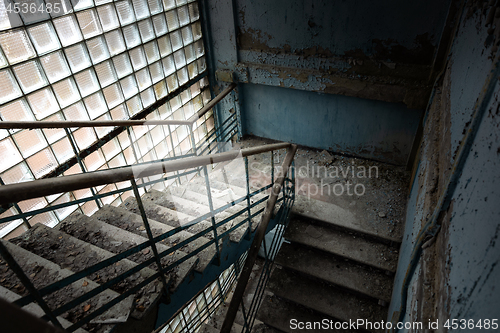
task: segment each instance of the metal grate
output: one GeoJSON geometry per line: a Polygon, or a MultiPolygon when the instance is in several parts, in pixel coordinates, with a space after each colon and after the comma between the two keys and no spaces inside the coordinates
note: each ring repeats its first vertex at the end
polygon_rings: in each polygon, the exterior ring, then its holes
{"type": "MultiPolygon", "coordinates": [[[[175,91],[178,95],[148,115],[147,119],[187,119],[206,104],[210,98],[206,77],[199,79],[206,69],[198,4],[192,0],[120,0],[81,0],[77,2],[66,0],[35,0],[43,8],[53,8],[53,12],[22,13],[6,13],[14,4],[13,0],[0,0],[0,116],[2,120],[90,120],[129,119],[160,99],[175,91]],[[180,93],[176,90],[192,80],[196,82],[180,93]]],[[[69,132],[72,138],[62,129],[24,130],[0,130],[0,176],[5,184],[41,178],[112,131],[113,128],[74,128],[69,132]],[[73,138],[76,152],[70,143],[73,138]]],[[[184,154],[192,147],[186,126],[138,126],[130,129],[130,134],[122,133],[82,160],[81,166],[75,165],[66,171],[64,175],[150,161],[184,154]]],[[[98,194],[116,190],[124,185],[111,184],[105,187],[79,191],[19,203],[19,208],[24,212],[54,204],[92,196],[92,191],[98,194]]],[[[197,144],[214,130],[213,116],[211,110],[195,123],[192,130],[197,144]]],[[[132,193],[125,193],[83,203],[80,208],[86,215],[97,211],[99,204],[118,204],[132,193]]],[[[56,224],[79,206],[75,206],[31,218],[30,223],[56,224]]],[[[22,220],[0,225],[0,238],[21,226],[22,220]]],[[[1,218],[20,212],[14,208],[0,215],[1,218]]],[[[154,185],[160,189],[167,184],[154,185]]]]}

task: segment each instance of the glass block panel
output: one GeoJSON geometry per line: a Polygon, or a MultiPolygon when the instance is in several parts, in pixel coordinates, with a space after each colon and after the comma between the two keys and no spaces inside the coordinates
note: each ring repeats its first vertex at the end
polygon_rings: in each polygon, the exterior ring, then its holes
{"type": "Polygon", "coordinates": [[[24,93],[28,93],[35,90],[47,86],[48,82],[38,61],[30,61],[21,64],[14,67],[14,71],[24,93]]]}
{"type": "Polygon", "coordinates": [[[98,92],[84,99],[85,104],[87,111],[89,114],[91,120],[92,120],[98,117],[104,113],[108,110],[105,101],[101,92],[98,92]]]}
{"type": "MultiPolygon", "coordinates": [[[[63,220],[67,217],[78,208],[76,207],[78,206],[74,205],[73,206],[69,206],[55,210],[54,211],[57,216],[59,220],[63,220]]],[[[59,198],[53,202],[52,205],[56,205],[65,203],[70,202],[74,200],[73,195],[70,193],[66,193],[62,195],[59,198]]]]}
{"type": "Polygon", "coordinates": [[[87,112],[82,102],[81,101],[63,110],[64,115],[67,120],[77,121],[78,120],[89,120],[89,117],[87,112]]]}
{"type": "Polygon", "coordinates": [[[0,156],[3,156],[0,160],[0,172],[2,172],[9,168],[18,163],[22,160],[22,157],[18,150],[10,137],[0,141],[0,156]]]}
{"type": "Polygon", "coordinates": [[[182,35],[180,30],[176,31],[175,31],[170,34],[170,38],[172,46],[173,51],[176,51],[182,48],[183,46],[182,35]]]}
{"type": "Polygon", "coordinates": [[[138,21],[139,20],[149,16],[149,12],[148,5],[146,0],[132,0],[133,5],[135,14],[138,21]]]}
{"type": "Polygon", "coordinates": [[[99,88],[99,83],[97,79],[96,75],[93,69],[91,69],[93,68],[86,70],[79,73],[75,75],[75,78],[82,97],[88,96],[90,94],[98,90],[99,88]]]}
{"type": "Polygon", "coordinates": [[[153,24],[155,31],[155,32],[158,37],[163,35],[167,33],[168,31],[165,17],[163,14],[159,14],[161,15],[154,16],[152,20],[153,20],[153,24]]]}
{"type": "Polygon", "coordinates": [[[53,170],[58,164],[56,158],[48,148],[47,148],[32,156],[26,160],[35,177],[35,178],[39,178],[53,170]]]}
{"type": "Polygon", "coordinates": [[[151,130],[151,136],[153,143],[155,146],[159,143],[165,139],[165,137],[162,126],[157,126],[151,130]]]}
{"type": "Polygon", "coordinates": [[[188,8],[187,6],[183,6],[177,9],[180,26],[184,26],[190,23],[189,13],[188,8]]]}
{"type": "Polygon", "coordinates": [[[110,54],[115,55],[122,52],[126,50],[125,42],[122,35],[120,30],[118,29],[105,34],[105,36],[106,42],[108,46],[110,54]]]}
{"type": "Polygon", "coordinates": [[[137,140],[137,139],[143,136],[148,131],[148,127],[146,126],[134,126],[133,129],[133,133],[134,133],[133,137],[135,137],[136,142],[137,140]]]}
{"type": "Polygon", "coordinates": [[[176,68],[180,68],[186,65],[186,60],[184,52],[184,50],[182,49],[174,53],[174,57],[176,68]]]}
{"type": "Polygon", "coordinates": [[[182,102],[180,96],[175,96],[174,98],[170,99],[169,103],[172,111],[173,112],[177,111],[182,105],[182,102]]]}
{"type": "Polygon", "coordinates": [[[124,104],[121,104],[110,111],[111,118],[114,120],[121,120],[128,119],[128,113],[124,104]]]}
{"type": "Polygon", "coordinates": [[[122,133],[118,135],[118,139],[123,150],[124,149],[130,146],[130,141],[127,133],[126,132],[122,132],[122,133]]]}
{"type": "MultiPolygon", "coordinates": [[[[9,13],[7,13],[6,6],[8,6],[8,4],[5,0],[5,2],[0,2],[0,30],[4,30],[23,25],[23,23],[19,15],[13,12],[9,13]]],[[[2,229],[2,225],[0,223],[0,230],[2,229]]]]}
{"type": "Polygon", "coordinates": [[[193,24],[192,23],[192,28],[194,39],[197,40],[202,38],[202,34],[201,23],[198,21],[193,24]]]}
{"type": "Polygon", "coordinates": [[[0,71],[0,92],[1,90],[0,99],[0,104],[5,103],[14,99],[21,96],[22,94],[21,90],[18,85],[15,79],[10,70],[7,69],[0,71]]]}
{"type": "Polygon", "coordinates": [[[198,64],[198,68],[200,73],[201,73],[206,70],[206,62],[204,57],[201,57],[201,58],[197,60],[198,64]]]}
{"type": "Polygon", "coordinates": [[[103,31],[109,31],[111,30],[119,27],[119,20],[115,11],[114,6],[110,4],[111,5],[107,5],[99,7],[97,9],[99,16],[100,21],[103,31]]]}
{"type": "Polygon", "coordinates": [[[65,53],[70,66],[73,73],[79,72],[80,71],[91,66],[90,58],[87,52],[86,48],[83,43],[81,43],[74,46],[65,49],[65,53]]]}
{"type": "Polygon", "coordinates": [[[137,142],[141,155],[146,155],[153,147],[152,141],[149,134],[147,134],[145,135],[137,141],[137,142]]]}
{"type": "Polygon", "coordinates": [[[93,0],[79,0],[74,6],[75,11],[76,11],[88,8],[93,6],[93,0]]]}
{"type": "Polygon", "coordinates": [[[70,15],[58,18],[53,21],[60,40],[64,47],[65,46],[75,44],[83,39],[79,26],[74,15],[70,15]]]}
{"type": "Polygon", "coordinates": [[[23,99],[19,99],[9,104],[5,105],[0,108],[0,114],[3,120],[8,121],[30,121],[35,120],[27,102],[23,99]]]}
{"type": "Polygon", "coordinates": [[[136,163],[135,155],[133,153],[132,147],[130,147],[126,149],[125,148],[123,153],[125,158],[128,165],[131,165],[136,163]]]}
{"type": "Polygon", "coordinates": [[[100,64],[96,66],[95,67],[95,68],[101,87],[105,87],[117,81],[117,75],[114,68],[113,64],[110,60],[100,64]]]}
{"type": "Polygon", "coordinates": [[[138,23],[138,25],[140,33],[143,43],[144,43],[151,40],[156,37],[155,36],[155,35],[152,23],[150,19],[146,19],[138,23]]]}
{"type": "Polygon", "coordinates": [[[57,159],[59,163],[63,163],[68,160],[75,155],[74,154],[72,147],[68,138],[63,138],[63,139],[59,141],[52,145],[52,148],[57,159]]]}
{"type": "Polygon", "coordinates": [[[167,80],[167,85],[169,92],[171,92],[177,89],[179,85],[178,82],[176,74],[170,75],[172,76],[167,77],[166,82],[167,80]]]}
{"type": "Polygon", "coordinates": [[[54,9],[54,4],[58,4],[55,6],[60,8],[60,10],[56,13],[57,9],[54,10],[50,13],[51,17],[53,18],[65,15],[73,11],[72,4],[71,6],[70,0],[45,0],[47,7],[50,3],[50,6],[54,9]]]}
{"type": "Polygon", "coordinates": [[[181,32],[184,44],[185,45],[191,44],[194,40],[191,27],[188,26],[181,29],[181,32]]]}
{"type": "Polygon", "coordinates": [[[77,13],[77,17],[83,36],[87,39],[95,36],[102,33],[102,29],[100,23],[97,13],[94,8],[77,13]]]}
{"type": "Polygon", "coordinates": [[[52,53],[41,58],[40,57],[40,61],[44,69],[46,75],[50,83],[55,82],[70,75],[71,73],[68,65],[61,51],[57,51],[59,52],[52,53]]]}
{"type": "Polygon", "coordinates": [[[108,87],[103,90],[104,96],[108,105],[109,108],[112,108],[118,105],[124,101],[124,99],[119,86],[118,83],[116,83],[108,87]]]}
{"type": "Polygon", "coordinates": [[[19,0],[15,1],[20,5],[20,10],[19,14],[20,14],[25,25],[32,23],[39,22],[50,18],[49,14],[45,11],[39,10],[44,4],[41,0],[19,0]]]}
{"type": "Polygon", "coordinates": [[[118,77],[121,78],[132,73],[132,68],[129,57],[126,53],[117,56],[113,58],[113,63],[115,67],[118,77]]]}
{"type": "Polygon", "coordinates": [[[128,110],[129,110],[130,116],[132,116],[136,114],[142,110],[142,104],[140,99],[139,96],[135,96],[126,102],[128,110]]]}
{"type": "Polygon", "coordinates": [[[183,5],[186,4],[187,4],[188,0],[176,0],[176,3],[178,7],[183,5]]]}
{"type": "Polygon", "coordinates": [[[102,150],[107,161],[108,160],[109,160],[116,156],[119,152],[120,154],[121,149],[117,140],[118,139],[113,139],[107,143],[104,146],[103,144],[102,150]]]}
{"type": "Polygon", "coordinates": [[[134,49],[130,51],[129,52],[130,58],[133,66],[136,71],[146,66],[148,64],[147,63],[143,47],[141,46],[139,47],[134,49]]]}
{"type": "Polygon", "coordinates": [[[115,2],[115,6],[118,14],[119,19],[122,25],[126,25],[135,21],[135,17],[131,3],[127,0],[123,1],[115,2]]]}
{"type": "Polygon", "coordinates": [[[175,9],[170,11],[165,14],[166,16],[167,24],[169,31],[172,31],[179,28],[179,20],[177,14],[177,9],[176,11],[175,9]]]}
{"type": "Polygon", "coordinates": [[[36,92],[28,96],[28,100],[36,118],[40,120],[58,111],[59,107],[55,98],[52,92],[48,87],[44,89],[36,92]]]}
{"type": "Polygon", "coordinates": [[[146,68],[143,69],[135,73],[139,89],[141,91],[152,85],[152,84],[148,69],[146,68]]]}
{"type": "MultiPolygon", "coordinates": [[[[95,130],[97,134],[98,138],[102,138],[114,129],[111,127],[97,127],[95,130]]],[[[96,120],[98,121],[111,120],[111,118],[109,115],[109,113],[106,113],[100,117],[95,119],[96,120]]]]}
{"type": "Polygon", "coordinates": [[[85,158],[84,157],[84,162],[86,166],[88,171],[94,171],[101,167],[105,162],[104,156],[100,150],[97,150],[85,158]]]}
{"type": "Polygon", "coordinates": [[[160,59],[160,56],[159,51],[155,40],[151,42],[144,45],[144,50],[145,50],[148,63],[150,64],[160,59]]]}
{"type": "Polygon", "coordinates": [[[191,18],[191,22],[193,22],[199,19],[200,18],[199,14],[199,10],[197,2],[193,2],[195,3],[190,3],[188,6],[190,18],[191,18]]]}
{"type": "Polygon", "coordinates": [[[80,128],[73,133],[74,138],[79,149],[81,150],[86,148],[92,144],[93,142],[97,140],[97,138],[93,129],[91,128],[80,128]]]}
{"type": "Polygon", "coordinates": [[[163,69],[160,62],[156,62],[149,66],[149,70],[151,75],[152,82],[155,83],[159,81],[164,78],[163,71],[163,69]]]}
{"type": "Polygon", "coordinates": [[[158,39],[158,44],[160,52],[160,54],[162,58],[172,53],[172,48],[169,36],[165,36],[158,39]]]}
{"type": "Polygon", "coordinates": [[[52,85],[57,99],[61,107],[65,107],[79,100],[80,96],[76,85],[73,78],[69,78],[52,85]]]}
{"type": "Polygon", "coordinates": [[[167,89],[166,84],[163,80],[154,85],[154,89],[157,99],[160,99],[164,97],[168,94],[168,90],[167,89]]]}
{"type": "Polygon", "coordinates": [[[45,22],[45,23],[28,28],[29,33],[36,49],[39,55],[55,50],[61,47],[55,31],[51,22],[45,22]]]}
{"type": "Polygon", "coordinates": [[[197,57],[196,58],[196,53],[193,44],[191,44],[184,48],[186,58],[186,62],[189,63],[193,62],[197,57]]]}
{"type": "Polygon", "coordinates": [[[154,103],[155,101],[155,97],[154,93],[153,88],[149,88],[140,94],[143,103],[143,107],[146,107],[154,103]]]}
{"type": "Polygon", "coordinates": [[[96,64],[104,60],[109,58],[110,56],[105,40],[102,36],[100,36],[88,41],[87,40],[87,45],[92,61],[93,64],[96,64]]]}
{"type": "Polygon", "coordinates": [[[0,47],[0,68],[6,67],[8,64],[7,60],[2,51],[0,47]]]}
{"type": "MultiPolygon", "coordinates": [[[[60,139],[66,135],[65,131],[62,129],[43,129],[45,136],[49,143],[50,144],[60,139]]],[[[43,120],[46,121],[60,121],[65,120],[63,117],[61,112],[58,112],[43,120]]]]}
{"type": "MultiPolygon", "coordinates": [[[[114,195],[110,195],[102,197],[101,200],[103,204],[111,204],[117,197],[118,199],[119,194],[112,194],[114,195]]],[[[116,190],[116,186],[114,184],[110,184],[106,186],[103,189],[97,193],[101,194],[104,194],[116,190]]]]}
{"type": "Polygon", "coordinates": [[[204,46],[202,40],[198,40],[200,41],[196,41],[193,45],[195,50],[196,56],[198,58],[202,57],[204,54],[204,46]]]}
{"type": "Polygon", "coordinates": [[[175,72],[174,56],[168,56],[162,60],[163,67],[165,75],[166,76],[168,76],[175,72]]]}
{"type": "Polygon", "coordinates": [[[107,3],[112,2],[112,0],[94,0],[96,6],[107,3]]]}
{"type": "Polygon", "coordinates": [[[13,136],[18,147],[24,158],[28,157],[44,148],[48,145],[45,139],[41,130],[36,129],[34,130],[23,130],[17,133],[13,136]]]}
{"type": "Polygon", "coordinates": [[[31,172],[25,162],[23,162],[10,169],[1,175],[2,179],[5,184],[9,184],[23,182],[27,181],[34,180],[34,178],[31,173],[31,172]]]}
{"type": "Polygon", "coordinates": [[[121,86],[126,99],[127,99],[135,95],[139,92],[134,75],[129,75],[131,76],[126,77],[119,82],[121,86]]]}
{"type": "Polygon", "coordinates": [[[181,86],[189,81],[189,75],[186,67],[184,67],[178,71],[177,74],[179,82],[180,87],[181,86]]]}
{"type": "Polygon", "coordinates": [[[127,48],[131,48],[136,46],[140,44],[141,42],[139,32],[136,24],[132,24],[123,28],[123,32],[125,39],[127,47],[127,48]]]}
{"type": "Polygon", "coordinates": [[[175,8],[176,6],[175,0],[163,0],[163,3],[165,10],[169,10],[175,8]]]}
{"type": "MultiPolygon", "coordinates": [[[[26,200],[19,202],[20,209],[24,212],[42,208],[46,206],[47,204],[45,198],[33,198],[35,199],[26,200]]],[[[31,221],[30,219],[30,223],[32,223],[31,221]]]]}
{"type": "MultiPolygon", "coordinates": [[[[110,160],[109,160],[108,164],[110,168],[116,168],[121,166],[125,166],[126,164],[125,158],[124,158],[123,154],[120,154],[118,155],[110,160]]],[[[106,152],[105,151],[105,156],[108,158],[106,154],[106,152]]],[[[103,149],[104,151],[104,148],[103,149]]]]}
{"type": "Polygon", "coordinates": [[[161,3],[161,0],[148,0],[148,3],[151,14],[152,15],[159,13],[163,11],[163,7],[161,3]]]}
{"type": "Polygon", "coordinates": [[[10,64],[15,64],[33,57],[37,55],[24,29],[20,29],[1,33],[0,36],[0,44],[10,64]]]}

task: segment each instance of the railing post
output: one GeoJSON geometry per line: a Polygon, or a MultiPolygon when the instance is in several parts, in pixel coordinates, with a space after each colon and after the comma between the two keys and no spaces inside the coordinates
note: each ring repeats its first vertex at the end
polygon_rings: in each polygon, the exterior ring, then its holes
{"type": "MultiPolygon", "coordinates": [[[[193,122],[189,127],[191,140],[192,145],[193,153],[195,156],[198,156],[196,145],[193,128],[194,124],[193,122]]],[[[200,176],[200,167],[197,167],[197,175],[200,176]]]]}
{"type": "MultiPolygon", "coordinates": [[[[173,156],[176,157],[175,149],[173,140],[172,133],[170,125],[167,125],[169,134],[169,136],[171,144],[173,156]]],[[[178,177],[179,173],[178,171],[175,171],[176,176],[177,174],[176,180],[179,186],[180,184],[181,186],[181,181],[179,175],[178,177]]]]}
{"type": "MultiPolygon", "coordinates": [[[[78,148],[76,144],[73,136],[69,128],[64,129],[69,140],[73,150],[78,163],[80,166],[82,173],[86,173],[87,172],[82,160],[81,159],[78,148]]],[[[93,187],[90,187],[90,190],[95,202],[96,202],[97,207],[100,209],[102,206],[99,200],[96,196],[96,193],[93,187]]]]}
{"type": "Polygon", "coordinates": [[[166,292],[168,289],[168,285],[166,281],[158,252],[155,244],[153,241],[153,237],[149,223],[142,202],[135,179],[131,179],[130,181],[132,185],[133,189],[134,195],[136,199],[143,222],[149,239],[150,245],[152,249],[158,269],[160,273],[160,278],[163,284],[166,292]]]}
{"type": "MultiPolygon", "coordinates": [[[[23,220],[23,224],[29,229],[33,228],[29,222],[26,217],[23,217],[22,220],[23,220]]],[[[23,213],[16,201],[15,203],[13,203],[14,208],[17,210],[19,214],[21,214],[23,213]]],[[[2,178],[0,176],[0,183],[2,186],[5,185],[2,178]]]]}
{"type": "Polygon", "coordinates": [[[214,238],[215,242],[214,242],[216,249],[217,263],[219,266],[221,258],[220,256],[219,241],[216,224],[214,211],[212,198],[211,193],[210,184],[208,176],[208,172],[206,164],[204,167],[203,165],[203,170],[204,174],[208,200],[211,217],[212,228],[214,233],[214,238]]]}
{"type": "Polygon", "coordinates": [[[4,258],[8,265],[13,271],[17,276],[21,282],[46,314],[50,321],[56,326],[62,328],[62,326],[56,317],[52,312],[47,304],[44,300],[40,295],[30,280],[23,271],[19,265],[2,242],[0,240],[0,255],[4,258]]]}
{"type": "Polygon", "coordinates": [[[250,191],[249,176],[248,161],[248,157],[244,157],[245,162],[245,166],[246,182],[246,199],[247,203],[248,223],[248,230],[246,238],[249,239],[251,238],[251,230],[252,232],[251,225],[252,221],[251,217],[251,213],[250,204],[251,206],[250,197],[250,191]]]}

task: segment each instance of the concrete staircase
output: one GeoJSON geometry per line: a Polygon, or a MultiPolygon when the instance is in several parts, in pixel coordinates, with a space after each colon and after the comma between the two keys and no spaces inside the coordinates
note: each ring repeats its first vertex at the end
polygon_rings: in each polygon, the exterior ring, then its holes
{"type": "MultiPolygon", "coordinates": [[[[6,241],[0,240],[8,249],[38,290],[44,287],[147,241],[147,234],[134,197],[130,197],[117,207],[106,205],[90,216],[75,212],[53,228],[38,224],[21,236],[6,241]]],[[[213,244],[164,274],[170,288],[163,299],[163,285],[158,279],[146,285],[135,294],[123,300],[81,328],[78,332],[106,332],[127,326],[130,320],[141,321],[157,308],[159,301],[169,302],[168,295],[174,295],[181,284],[190,283],[195,274],[203,275],[214,262],[216,250],[213,244]]],[[[210,212],[204,177],[196,176],[190,181],[179,186],[170,186],[163,193],[152,189],[142,196],[142,201],[154,236],[158,236],[180,226],[188,225],[192,220],[210,212]]],[[[153,251],[148,247],[65,287],[45,297],[50,308],[54,309],[109,281],[120,274],[152,258],[153,251]]],[[[151,276],[158,270],[155,262],[106,289],[86,302],[75,307],[60,316],[62,324],[67,327],[76,322],[95,309],[151,276]]],[[[231,184],[219,182],[225,178],[220,171],[210,173],[214,209],[246,194],[246,189],[231,184]]],[[[16,276],[0,258],[0,296],[12,302],[28,293],[16,276]]],[[[211,218],[191,226],[157,244],[158,252],[162,252],[197,233],[204,231],[212,226],[211,218]]],[[[208,231],[204,235],[161,259],[161,265],[165,267],[191,253],[214,237],[213,231],[208,231]]],[[[247,232],[249,226],[245,223],[220,241],[238,245],[247,232]]],[[[246,208],[246,200],[216,215],[215,219],[218,223],[239,210],[246,208]]],[[[219,236],[246,217],[246,213],[216,229],[219,236]]],[[[24,308],[38,316],[44,315],[34,303],[24,308]]],[[[251,230],[255,230],[260,220],[260,215],[251,220],[251,230]]],[[[265,206],[265,201],[251,209],[252,214],[265,206]]],[[[263,198],[264,194],[258,194],[251,201],[263,198]]]]}
{"type": "MultiPolygon", "coordinates": [[[[393,275],[396,270],[400,243],[389,234],[376,234],[370,231],[364,232],[361,223],[346,223],[345,219],[338,219],[338,209],[335,205],[297,195],[296,204],[293,209],[289,226],[284,237],[290,243],[284,243],[275,260],[276,265],[267,287],[267,293],[260,308],[257,318],[271,328],[284,332],[321,332],[327,328],[334,332],[354,331],[350,325],[343,329],[335,329],[335,325],[360,319],[374,323],[387,320],[387,306],[390,301],[393,283],[393,275]],[[304,212],[303,207],[321,207],[321,211],[312,210],[313,214],[304,212]],[[307,323],[318,323],[314,326],[299,328],[307,323]],[[329,326],[319,326],[325,323],[329,326]]],[[[364,326],[367,331],[380,332],[385,330],[364,326]]]]}

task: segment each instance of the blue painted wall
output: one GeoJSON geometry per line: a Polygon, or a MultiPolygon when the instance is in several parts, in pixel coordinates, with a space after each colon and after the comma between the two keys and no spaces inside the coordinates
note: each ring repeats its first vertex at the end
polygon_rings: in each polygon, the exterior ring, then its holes
{"type": "Polygon", "coordinates": [[[384,160],[397,164],[405,164],[409,153],[422,111],[409,109],[405,105],[338,95],[332,95],[284,88],[250,84],[244,84],[241,88],[240,95],[242,99],[243,118],[242,122],[244,133],[277,140],[297,143],[302,145],[384,160]]]}

